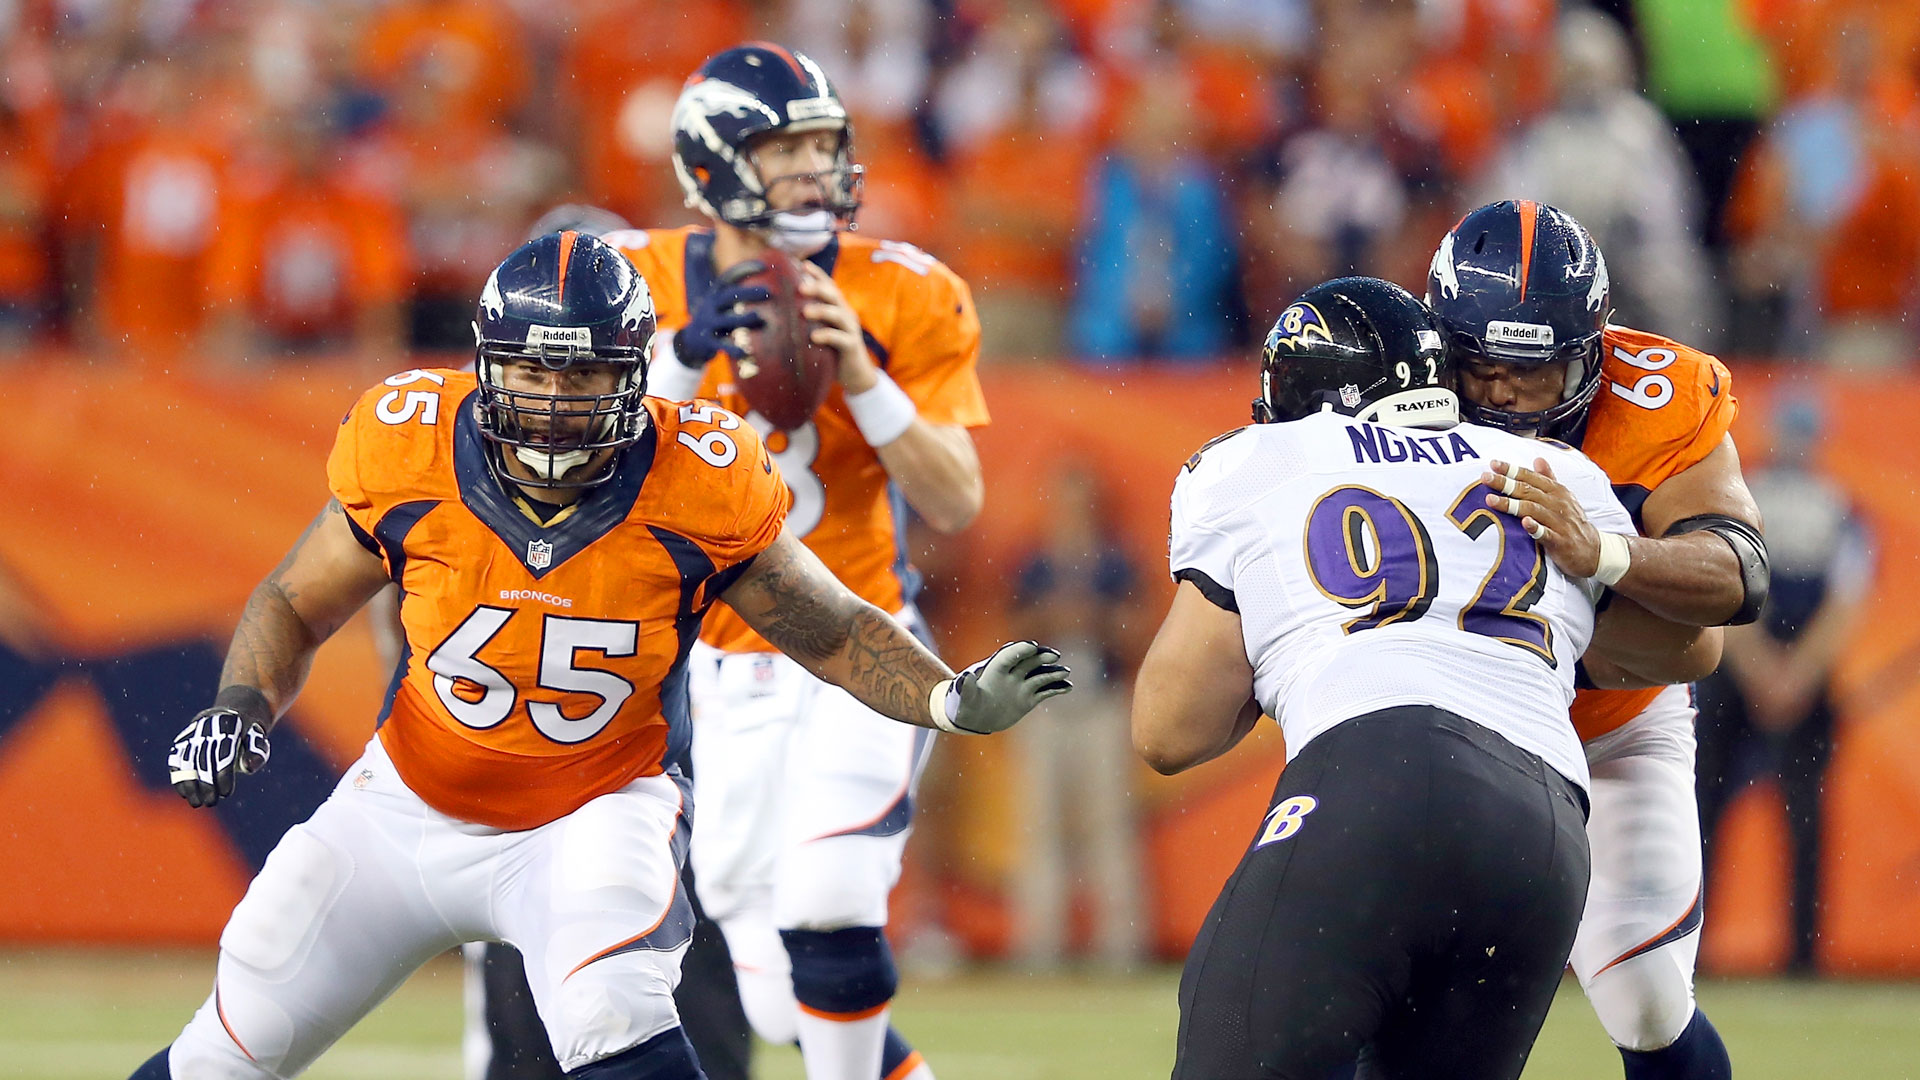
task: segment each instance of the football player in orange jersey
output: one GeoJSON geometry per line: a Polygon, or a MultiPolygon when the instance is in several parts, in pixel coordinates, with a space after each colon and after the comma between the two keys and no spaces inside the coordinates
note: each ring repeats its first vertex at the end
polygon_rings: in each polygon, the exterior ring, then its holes
{"type": "MultiPolygon", "coordinates": [[[[1588,231],[1563,210],[1521,199],[1493,204],[1469,212],[1441,242],[1430,267],[1428,295],[1459,361],[1462,404],[1470,419],[1576,445],[1605,470],[1643,535],[1629,539],[1597,534],[1562,485],[1530,462],[1494,463],[1497,509],[1528,517],[1528,528],[1565,572],[1593,576],[1667,620],[1704,628],[1754,621],[1768,589],[1768,566],[1758,510],[1747,489],[1729,429],[1737,410],[1728,371],[1716,358],[1657,335],[1609,323],[1612,307],[1605,261],[1588,231]]],[[[1592,767],[1591,887],[1570,963],[1623,1060],[1627,1080],[1722,1080],[1732,1074],[1727,1050],[1694,999],[1693,978],[1702,914],[1702,864],[1694,777],[1694,711],[1687,687],[1579,691],[1571,711],[1592,767]]]]}
{"type": "Polygon", "coordinates": [[[981,734],[1008,728],[1042,699],[1069,689],[1054,651],[1015,642],[955,676],[891,616],[852,594],[783,526],[791,496],[757,434],[720,406],[644,397],[654,313],[646,283],[618,252],[593,237],[562,231],[525,244],[495,270],[478,302],[476,373],[416,369],[366,392],[344,419],[327,467],[332,499],[247,602],[214,701],[179,733],[167,760],[172,784],[193,806],[211,806],[268,761],[267,733],[298,692],[319,646],[389,579],[401,585],[406,646],[373,739],[320,810],[281,840],[225,927],[213,991],[174,1044],[135,1071],[136,1080],[294,1077],[425,960],[465,941],[502,940],[520,949],[556,1056],[568,1075],[605,1080],[701,1076],[671,1000],[692,916],[679,882],[692,810],[676,761],[686,752],[688,659],[707,607],[722,596],[745,622],[816,675],[901,724],[981,734]]]}
{"type": "MultiPolygon", "coordinates": [[[[944,532],[966,527],[983,504],[980,467],[968,429],[988,421],[975,370],[980,330],[968,288],[951,270],[915,247],[846,231],[858,204],[863,170],[852,162],[847,114],[826,76],[811,59],[771,43],[750,43],[716,54],[688,80],[674,109],[675,167],[690,205],[710,219],[704,227],[608,234],[649,280],[661,312],[652,390],[668,398],[715,397],[761,431],[794,496],[788,527],[857,595],[915,625],[915,580],[900,545],[907,507],[944,532]],[[760,319],[741,304],[766,298],[764,290],[731,284],[726,271],[772,247],[800,259],[814,340],[838,352],[837,383],[809,423],[776,432],[735,385],[733,332],[760,319]]],[[[883,928],[911,822],[912,795],[931,740],[886,720],[781,655],[740,616],[722,607],[709,620],[693,658],[694,773],[703,812],[691,857],[703,907],[725,932],[749,1021],[770,1043],[799,1043],[810,1080],[930,1080],[931,1070],[888,1023],[897,976],[883,928]]]]}

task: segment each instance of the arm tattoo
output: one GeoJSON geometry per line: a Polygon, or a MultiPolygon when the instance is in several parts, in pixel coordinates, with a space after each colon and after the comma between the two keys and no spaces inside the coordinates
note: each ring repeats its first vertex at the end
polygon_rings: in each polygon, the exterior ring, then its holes
{"type": "Polygon", "coordinates": [[[730,591],[727,600],[758,633],[821,679],[843,687],[865,704],[895,720],[927,727],[926,701],[932,686],[952,673],[893,618],[853,594],[809,554],[802,558],[780,547],[798,542],[783,540],[760,556],[751,572],[730,591]]]}
{"type": "Polygon", "coordinates": [[[221,674],[221,687],[240,685],[257,688],[269,701],[276,715],[285,709],[306,679],[315,651],[340,625],[310,625],[294,606],[301,593],[283,580],[314,533],[329,516],[344,513],[337,500],[330,500],[296,541],[282,561],[251,593],[234,635],[221,674]]]}

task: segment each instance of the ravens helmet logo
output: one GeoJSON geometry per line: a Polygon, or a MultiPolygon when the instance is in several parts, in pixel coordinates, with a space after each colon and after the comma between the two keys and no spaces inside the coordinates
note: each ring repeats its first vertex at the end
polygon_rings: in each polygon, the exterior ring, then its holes
{"type": "Polygon", "coordinates": [[[1305,302],[1295,302],[1284,311],[1277,322],[1267,344],[1269,351],[1284,347],[1297,350],[1306,348],[1315,340],[1331,343],[1333,338],[1325,319],[1313,304],[1305,302]]]}

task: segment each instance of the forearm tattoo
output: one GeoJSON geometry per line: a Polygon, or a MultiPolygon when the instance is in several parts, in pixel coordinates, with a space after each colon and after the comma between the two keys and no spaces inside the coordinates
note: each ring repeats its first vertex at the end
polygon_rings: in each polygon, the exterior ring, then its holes
{"type": "Polygon", "coordinates": [[[755,564],[754,573],[740,583],[746,596],[729,595],[729,602],[759,634],[819,677],[843,687],[868,706],[899,721],[927,725],[926,696],[932,686],[952,673],[895,620],[849,591],[816,562],[771,549],[755,564]]]}
{"type": "Polygon", "coordinates": [[[251,594],[236,629],[221,674],[221,686],[243,685],[258,688],[278,713],[303,685],[316,649],[336,627],[311,627],[294,607],[300,592],[284,582],[285,575],[316,530],[329,515],[343,513],[338,501],[332,499],[295,542],[284,559],[251,594]]]}

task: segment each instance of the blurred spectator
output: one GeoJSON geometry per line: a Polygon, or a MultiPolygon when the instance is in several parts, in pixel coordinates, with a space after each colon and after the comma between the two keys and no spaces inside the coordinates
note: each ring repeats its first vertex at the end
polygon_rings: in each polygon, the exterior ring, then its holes
{"type": "Polygon", "coordinates": [[[163,359],[199,332],[204,320],[206,269],[217,230],[227,148],[195,121],[195,74],[182,59],[150,58],[130,68],[92,120],[94,142],[73,171],[68,193],[70,225],[81,229],[82,266],[92,268],[92,316],[76,322],[90,343],[122,347],[137,355],[163,359]]]}
{"type": "Polygon", "coordinates": [[[1736,341],[1735,345],[1758,349],[1774,343],[1785,351],[1864,367],[1912,362],[1915,337],[1910,314],[1920,282],[1920,149],[1880,91],[1890,73],[1868,23],[1850,19],[1831,25],[1831,76],[1783,109],[1745,162],[1728,213],[1727,231],[1735,243],[1732,278],[1742,323],[1775,327],[1774,340],[1736,341]]]}
{"type": "Polygon", "coordinates": [[[234,196],[223,213],[208,292],[216,311],[214,353],[232,359],[317,350],[351,351],[363,357],[401,361],[404,295],[409,261],[404,221],[391,198],[352,186],[339,163],[331,129],[317,112],[308,108],[275,119],[267,125],[272,145],[259,148],[236,178],[234,196]]]}
{"type": "Polygon", "coordinates": [[[1081,228],[1079,270],[1069,322],[1070,348],[1084,359],[1120,360],[1156,357],[1177,360],[1203,360],[1219,356],[1233,340],[1233,315],[1238,308],[1235,243],[1218,165],[1193,146],[1194,119],[1189,86],[1178,78],[1140,80],[1121,112],[1131,118],[1094,169],[1081,228]]]}
{"type": "Polygon", "coordinates": [[[1616,306],[1624,322],[1706,346],[1720,327],[1708,257],[1700,241],[1696,187],[1689,162],[1669,122],[1636,90],[1630,42],[1617,21],[1586,9],[1572,9],[1560,22],[1555,104],[1512,144],[1468,203],[1475,205],[1506,198],[1532,198],[1568,211],[1593,233],[1608,261],[1616,306]]]}
{"type": "Polygon", "coordinates": [[[1634,0],[1634,17],[1644,52],[1647,92],[1676,127],[1699,180],[1708,244],[1721,247],[1723,214],[1734,181],[1735,169],[1778,97],[1777,85],[1769,57],[1757,37],[1751,15],[1769,1],[1705,2],[1698,0],[1634,0]]]}
{"type": "Polygon", "coordinates": [[[0,88],[0,352],[18,350],[43,323],[52,298],[53,272],[48,245],[54,217],[61,111],[55,94],[50,58],[39,38],[17,31],[8,36],[0,53],[0,72],[5,76],[0,88]]]}
{"type": "Polygon", "coordinates": [[[684,82],[708,56],[751,36],[745,8],[738,0],[712,0],[695,5],[673,0],[589,0],[581,5],[576,28],[563,41],[558,91],[570,115],[564,129],[553,134],[574,134],[583,197],[645,227],[668,227],[694,221],[672,168],[672,107],[684,82]]]}
{"type": "Polygon", "coordinates": [[[930,71],[928,51],[935,5],[925,0],[812,0],[787,5],[787,43],[811,58],[830,74],[838,91],[855,112],[857,121],[897,125],[907,122],[925,101],[930,71]]]}
{"type": "Polygon", "coordinates": [[[1278,183],[1273,192],[1270,231],[1264,231],[1265,253],[1276,265],[1279,289],[1268,304],[1328,278],[1347,274],[1381,274],[1381,249],[1400,230],[1407,211],[1407,196],[1401,175],[1389,159],[1378,133],[1380,119],[1375,107],[1379,84],[1365,73],[1358,49],[1329,50],[1316,68],[1313,89],[1315,124],[1291,137],[1280,150],[1278,183]]]}
{"type": "MultiPolygon", "coordinates": [[[[941,112],[953,126],[948,141],[951,169],[950,233],[942,253],[975,290],[982,306],[983,355],[996,358],[1053,356],[1060,352],[1074,239],[1091,151],[1092,72],[1068,48],[1064,30],[1043,4],[1018,0],[1003,6],[998,17],[981,32],[971,55],[945,83],[941,112]],[[1020,198],[1007,198],[1010,183],[1019,184],[1020,198]]],[[[877,170],[872,190],[892,181],[877,170]]]]}
{"type": "Polygon", "coordinates": [[[1126,608],[1131,601],[1135,575],[1123,551],[1105,537],[1096,475],[1082,464],[1065,469],[1051,499],[1053,513],[1046,542],[1019,567],[1014,605],[1023,625],[1060,650],[1074,670],[1075,693],[1048,704],[1016,733],[1024,774],[1022,814],[1029,835],[1014,889],[1017,957],[1035,970],[1056,970],[1067,953],[1076,891],[1093,910],[1092,954],[1103,967],[1121,971],[1135,966],[1143,955],[1142,886],[1130,781],[1135,764],[1130,752],[1122,673],[1126,608]]]}
{"type": "Polygon", "coordinates": [[[1700,710],[1697,768],[1702,836],[1710,869],[1717,830],[1726,808],[1745,785],[1767,774],[1777,778],[1784,801],[1792,858],[1790,970],[1803,974],[1813,972],[1821,908],[1822,790],[1836,725],[1831,679],[1872,587],[1874,560],[1866,533],[1839,484],[1822,474],[1814,457],[1822,426],[1817,405],[1807,397],[1786,395],[1777,407],[1774,446],[1768,467],[1748,474],[1748,483],[1764,517],[1773,575],[1769,598],[1760,623],[1728,628],[1721,671],[1697,686],[1700,710]]]}
{"type": "Polygon", "coordinates": [[[414,257],[407,339],[414,348],[446,350],[470,349],[474,298],[500,257],[520,244],[524,228],[555,196],[564,163],[550,146],[514,136],[494,122],[461,122],[462,113],[450,108],[450,91],[438,83],[424,82],[400,87],[391,100],[391,121],[364,148],[363,176],[399,202],[406,214],[408,242],[414,257]]]}
{"type": "Polygon", "coordinates": [[[399,0],[379,10],[366,26],[362,46],[362,73],[370,83],[385,93],[404,96],[413,91],[430,88],[444,123],[463,129],[483,128],[501,121],[527,97],[534,72],[534,57],[523,51],[520,30],[510,10],[496,0],[399,0]]]}

